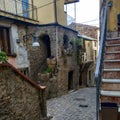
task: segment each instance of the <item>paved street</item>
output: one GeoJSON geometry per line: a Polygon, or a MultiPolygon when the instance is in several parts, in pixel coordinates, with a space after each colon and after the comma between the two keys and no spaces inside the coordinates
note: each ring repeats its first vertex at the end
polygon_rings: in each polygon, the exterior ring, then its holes
{"type": "Polygon", "coordinates": [[[58,98],[54,98],[47,101],[48,109],[47,107],[48,113],[49,116],[53,116],[54,117],[50,120],[96,120],[95,118],[96,112],[95,112],[96,110],[95,105],[96,105],[95,101],[96,103],[95,95],[96,97],[95,91],[96,93],[95,88],[82,88],[77,91],[69,93],[68,95],[64,95],[58,98]]]}

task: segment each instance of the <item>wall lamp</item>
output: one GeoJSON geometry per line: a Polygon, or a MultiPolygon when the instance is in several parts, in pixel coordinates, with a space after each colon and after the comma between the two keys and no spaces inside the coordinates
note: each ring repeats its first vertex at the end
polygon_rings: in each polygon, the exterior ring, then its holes
{"type": "Polygon", "coordinates": [[[38,41],[38,36],[33,35],[35,36],[33,36],[33,41],[32,46],[40,46],[39,42],[38,41]]]}
{"type": "Polygon", "coordinates": [[[35,35],[35,33],[30,33],[32,34],[24,35],[23,38],[23,42],[26,43],[26,41],[27,41],[31,38],[33,38],[33,41],[32,46],[36,46],[34,47],[39,46],[40,46],[39,42],[38,41],[38,36],[35,35]]]}

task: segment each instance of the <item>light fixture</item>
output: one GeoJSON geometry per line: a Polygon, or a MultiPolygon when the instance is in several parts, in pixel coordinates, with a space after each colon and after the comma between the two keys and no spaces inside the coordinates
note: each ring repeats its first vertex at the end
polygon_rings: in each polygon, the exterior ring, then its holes
{"type": "Polygon", "coordinates": [[[32,46],[37,47],[35,46],[40,46],[39,42],[38,41],[38,37],[34,35],[33,37],[33,41],[32,46]]]}
{"type": "Polygon", "coordinates": [[[35,33],[30,33],[32,34],[24,35],[23,37],[23,41],[26,45],[28,44],[26,44],[29,39],[32,38],[33,40],[32,46],[36,47],[41,45],[39,44],[38,40],[38,36],[35,35],[35,33]]]}

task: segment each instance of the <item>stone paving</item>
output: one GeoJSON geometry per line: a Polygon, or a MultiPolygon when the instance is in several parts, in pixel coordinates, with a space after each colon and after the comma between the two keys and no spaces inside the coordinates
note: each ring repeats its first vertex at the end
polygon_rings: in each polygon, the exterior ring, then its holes
{"type": "Polygon", "coordinates": [[[47,106],[48,116],[52,116],[54,117],[50,120],[96,120],[96,106],[95,108],[96,104],[96,92],[94,87],[90,88],[80,88],[78,91],[72,92],[66,95],[64,95],[60,97],[51,99],[47,101],[47,106]]]}

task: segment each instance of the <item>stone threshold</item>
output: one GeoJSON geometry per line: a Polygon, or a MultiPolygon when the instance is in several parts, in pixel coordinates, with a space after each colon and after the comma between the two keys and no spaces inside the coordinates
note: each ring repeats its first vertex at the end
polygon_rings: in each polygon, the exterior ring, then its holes
{"type": "Polygon", "coordinates": [[[120,91],[107,91],[101,90],[101,95],[104,96],[119,97],[120,97],[120,91]]]}
{"type": "Polygon", "coordinates": [[[104,60],[104,62],[120,62],[120,60],[104,60]]]}
{"type": "Polygon", "coordinates": [[[120,69],[104,69],[105,72],[119,72],[120,70],[120,69]]]}

